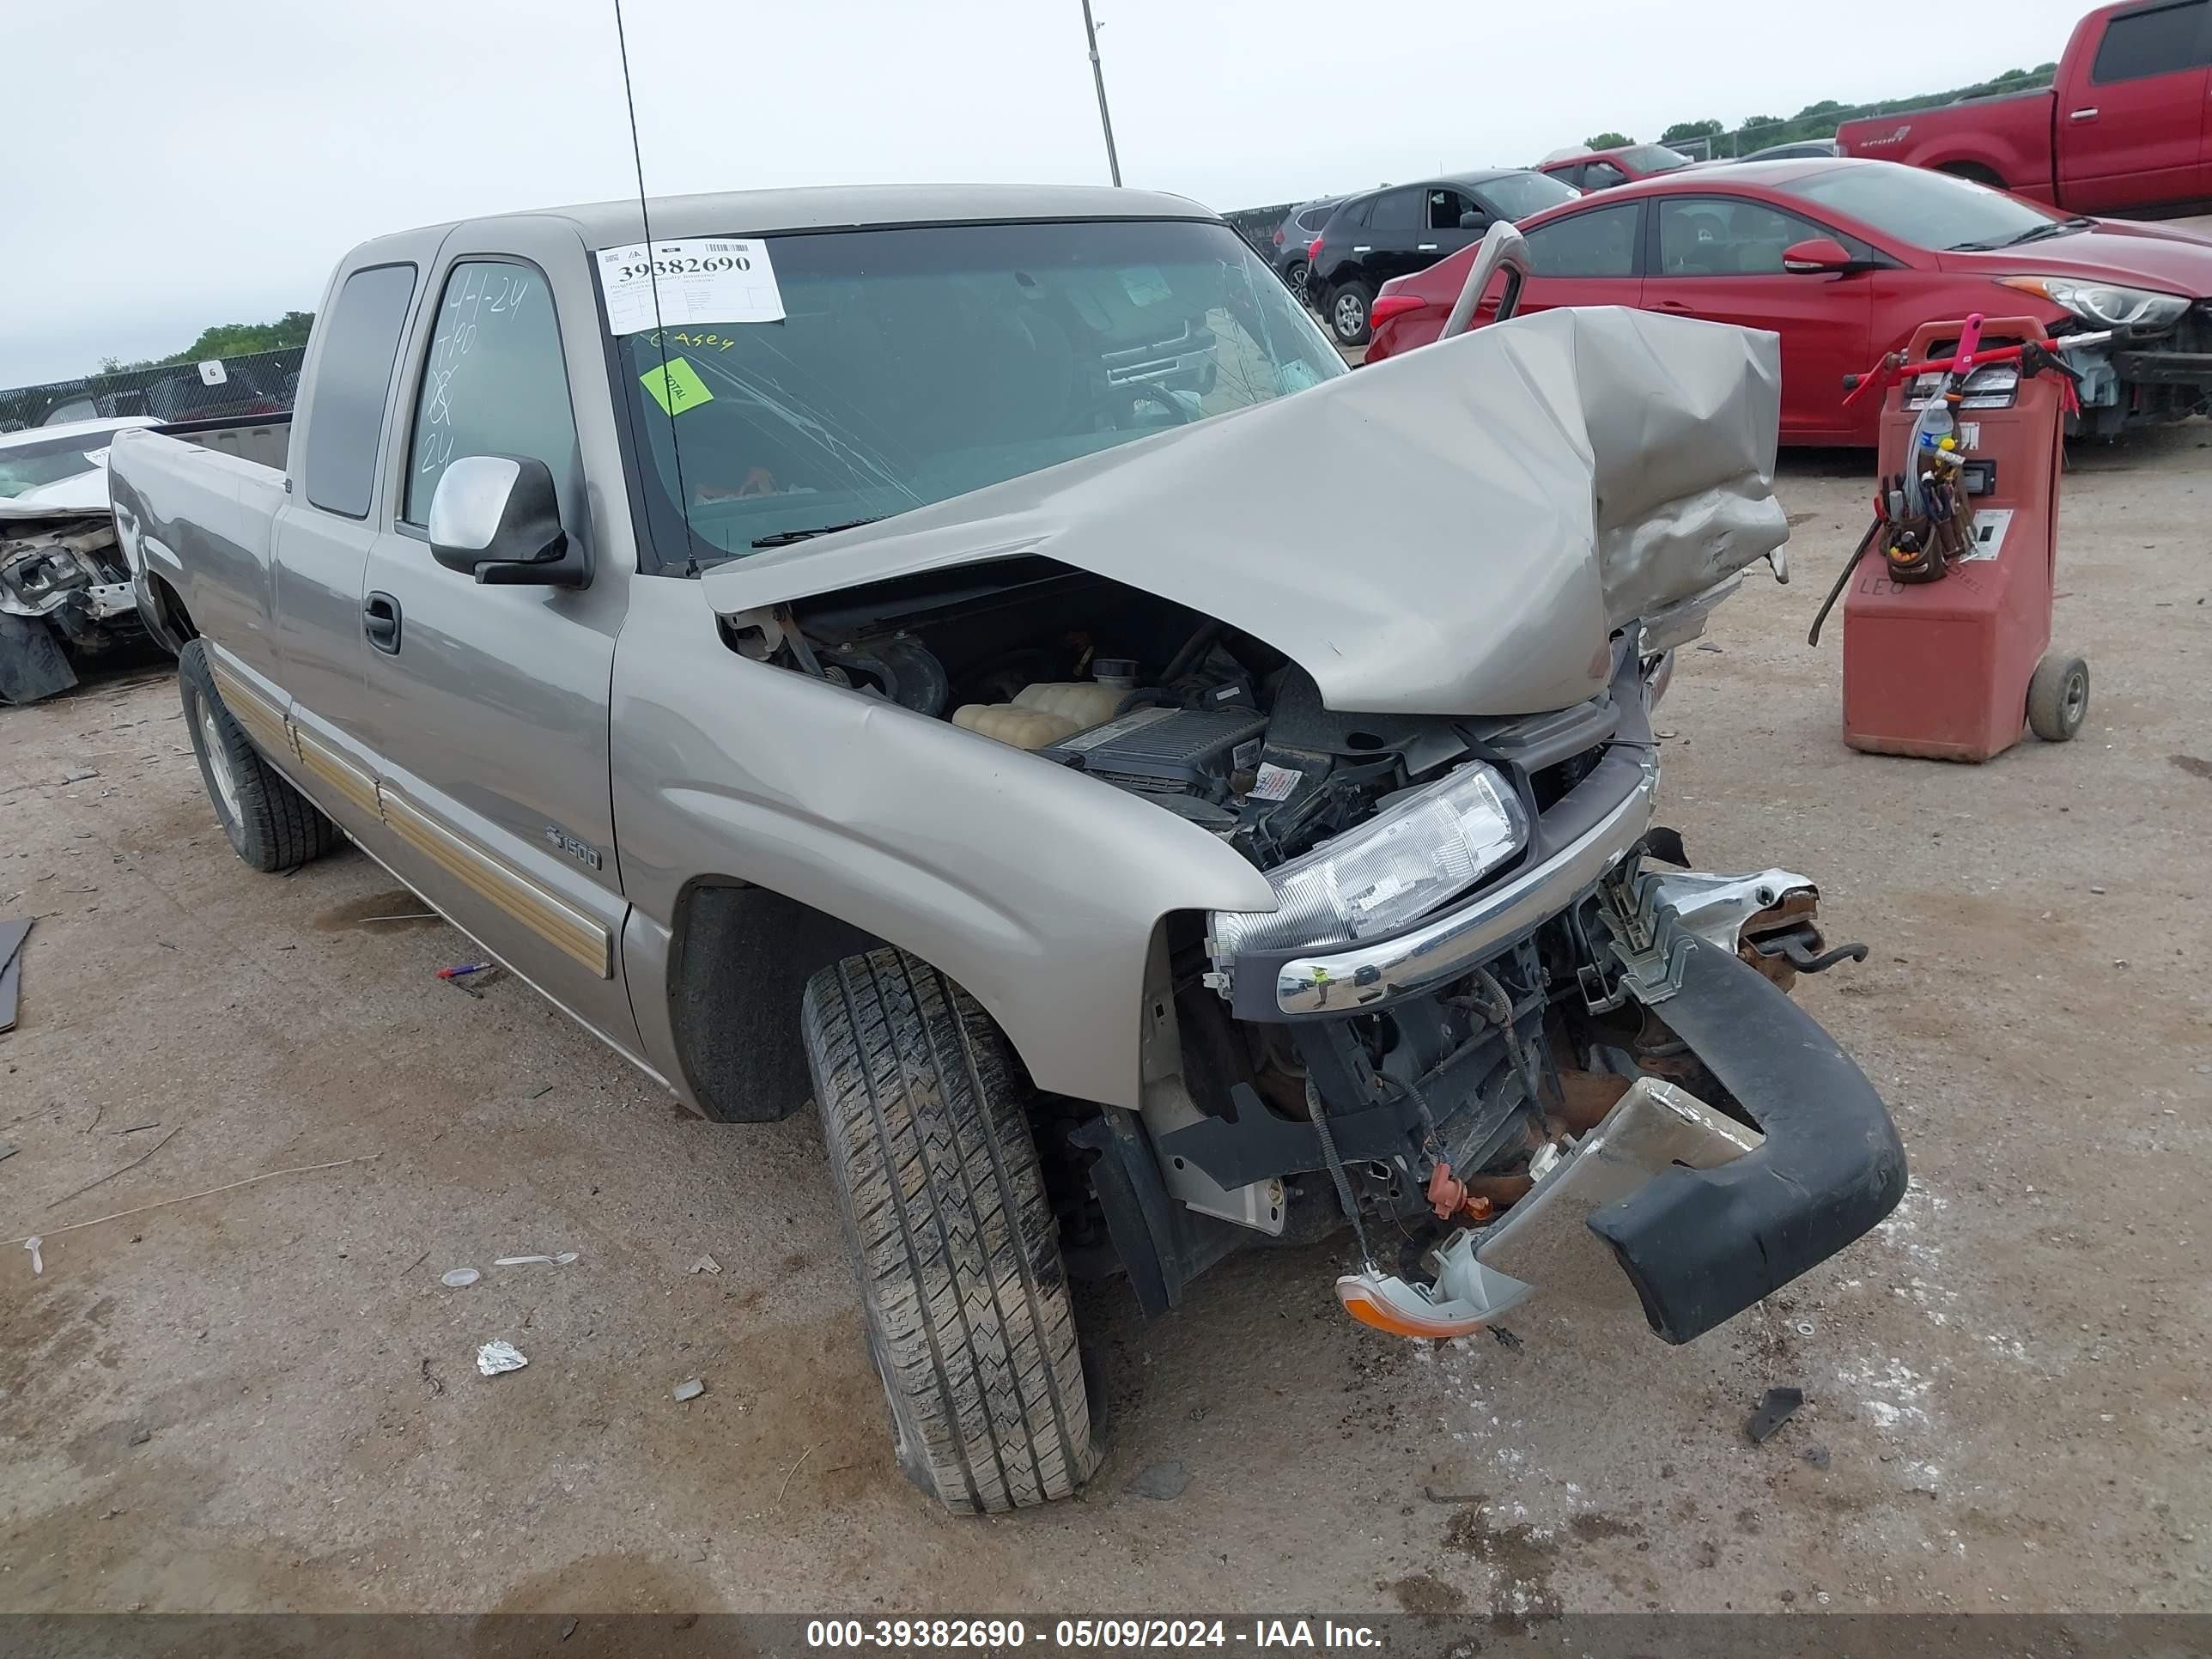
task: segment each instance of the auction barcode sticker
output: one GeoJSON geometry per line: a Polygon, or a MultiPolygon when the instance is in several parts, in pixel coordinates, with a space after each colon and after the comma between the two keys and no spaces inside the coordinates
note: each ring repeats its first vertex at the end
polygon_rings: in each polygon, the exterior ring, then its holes
{"type": "Polygon", "coordinates": [[[597,251],[607,325],[617,337],[666,327],[781,321],[787,315],[769,251],[763,240],[714,238],[653,242],[635,244],[597,251]]]}

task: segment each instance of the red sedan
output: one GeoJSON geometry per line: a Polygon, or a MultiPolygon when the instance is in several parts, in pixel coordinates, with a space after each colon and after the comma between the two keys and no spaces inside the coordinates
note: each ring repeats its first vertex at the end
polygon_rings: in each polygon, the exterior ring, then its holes
{"type": "MultiPolygon", "coordinates": [[[[1868,402],[1844,409],[1841,379],[1905,343],[1922,321],[1972,314],[2033,317],[2051,330],[2118,330],[2113,344],[2075,356],[2085,368],[2083,430],[2109,436],[2125,426],[2212,410],[2212,238],[2160,226],[2072,217],[1963,179],[1893,163],[1858,160],[1796,160],[1712,167],[1632,183],[1548,210],[1522,223],[1534,272],[1519,304],[1523,312],[1562,306],[1618,304],[1776,331],[1782,341],[1782,441],[1802,444],[1873,444],[1878,410],[1868,402]]],[[[1476,252],[1470,247],[1425,271],[1386,283],[1373,305],[1369,364],[1437,339],[1476,252]]],[[[1494,312],[1494,293],[1478,313],[1478,323],[1494,312]]]]}

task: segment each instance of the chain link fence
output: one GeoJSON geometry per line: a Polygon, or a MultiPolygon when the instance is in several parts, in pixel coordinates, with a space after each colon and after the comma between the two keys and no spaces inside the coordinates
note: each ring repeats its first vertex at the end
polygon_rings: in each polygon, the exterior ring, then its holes
{"type": "Polygon", "coordinates": [[[189,362],[122,369],[0,392],[0,433],[76,421],[137,416],[168,422],[235,417],[289,411],[294,407],[304,346],[189,362]]]}

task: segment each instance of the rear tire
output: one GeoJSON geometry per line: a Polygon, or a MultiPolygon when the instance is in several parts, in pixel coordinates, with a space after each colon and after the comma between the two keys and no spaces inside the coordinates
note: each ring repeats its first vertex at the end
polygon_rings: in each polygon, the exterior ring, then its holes
{"type": "Polygon", "coordinates": [[[838,1201],[855,1261],[872,1354],[890,1403],[898,1459],[911,1480],[957,1513],[1026,1508],[1073,1494],[1095,1468],[1098,1455],[1054,1213],[1048,1200],[1025,1111],[1030,1089],[1003,1036],[973,998],[921,960],[887,946],[825,968],[807,983],[800,1021],[838,1201]]]}
{"type": "Polygon", "coordinates": [[[1310,267],[1306,261],[1299,260],[1292,263],[1285,273],[1285,280],[1293,296],[1302,305],[1307,302],[1310,267]]]}
{"type": "Polygon", "coordinates": [[[179,678],[184,716],[217,821],[240,860],[258,872],[276,872],[295,868],[335,848],[343,838],[337,827],[264,758],[223,705],[207,664],[204,645],[198,639],[187,642],[179,658],[179,678]]]}
{"type": "Polygon", "coordinates": [[[1370,337],[1370,312],[1373,295],[1365,284],[1356,281],[1345,283],[1330,291],[1326,314],[1332,332],[1340,345],[1349,347],[1366,344],[1370,337]]]}
{"type": "Polygon", "coordinates": [[[2032,677],[2026,701],[2028,726],[2038,738],[2049,742],[2064,742],[2075,738],[2083,722],[2088,702],[2088,672],[2085,660],[2052,652],[2043,656],[2032,677]]]}

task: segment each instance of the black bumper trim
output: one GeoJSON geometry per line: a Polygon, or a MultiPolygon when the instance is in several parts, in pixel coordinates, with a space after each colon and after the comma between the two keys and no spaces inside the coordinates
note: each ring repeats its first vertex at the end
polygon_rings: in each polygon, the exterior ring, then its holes
{"type": "Polygon", "coordinates": [[[1692,941],[1679,993],[1654,1009],[1754,1118],[1767,1139],[1756,1151],[1712,1170],[1667,1169],[1627,1198],[1592,1213],[1586,1224],[1609,1244],[1637,1291],[1653,1332],[1671,1344],[1686,1343],[1711,1329],[1862,1237],[1898,1206],[1908,1181],[1905,1153],[1886,1106],[1866,1077],[1830,1035],[1768,980],[1727,952],[1701,939],[1692,941]]]}
{"type": "Polygon", "coordinates": [[[2112,360],[2113,370],[2121,382],[2146,385],[2193,386],[2212,389],[2212,353],[2133,350],[2114,352],[2112,360]]]}

